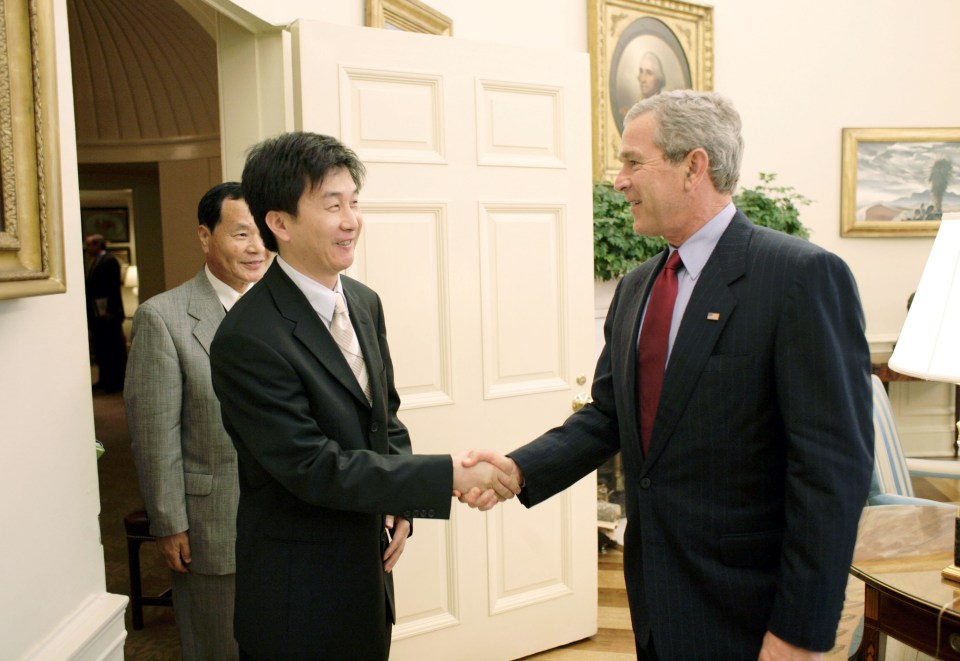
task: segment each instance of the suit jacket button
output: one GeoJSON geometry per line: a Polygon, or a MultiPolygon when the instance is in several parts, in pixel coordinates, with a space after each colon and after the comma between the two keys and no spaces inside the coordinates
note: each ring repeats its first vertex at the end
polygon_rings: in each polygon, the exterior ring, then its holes
{"type": "Polygon", "coordinates": [[[377,423],[373,422],[370,429],[372,433],[376,433],[378,431],[379,427],[377,423]]]}
{"type": "Polygon", "coordinates": [[[651,485],[651,480],[648,478],[643,478],[640,482],[640,487],[644,489],[648,489],[651,485]]]}
{"type": "Polygon", "coordinates": [[[435,517],[435,513],[434,509],[429,509],[427,512],[427,516],[430,518],[434,518],[435,517]]]}
{"type": "Polygon", "coordinates": [[[410,520],[412,517],[413,519],[411,512],[409,511],[405,511],[403,514],[403,518],[410,520]]]}

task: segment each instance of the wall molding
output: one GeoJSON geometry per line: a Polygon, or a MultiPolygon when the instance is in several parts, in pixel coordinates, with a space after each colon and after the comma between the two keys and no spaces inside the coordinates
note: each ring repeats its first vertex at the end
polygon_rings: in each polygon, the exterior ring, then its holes
{"type": "Polygon", "coordinates": [[[123,648],[127,633],[124,618],[128,597],[104,592],[91,595],[70,615],[62,621],[51,634],[24,656],[28,659],[68,659],[72,661],[123,661],[123,648]]]}

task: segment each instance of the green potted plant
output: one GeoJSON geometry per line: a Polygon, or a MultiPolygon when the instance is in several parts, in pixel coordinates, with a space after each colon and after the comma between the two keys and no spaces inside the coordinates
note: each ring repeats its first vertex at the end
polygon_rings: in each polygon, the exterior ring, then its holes
{"type": "MultiPolygon", "coordinates": [[[[593,184],[594,256],[594,273],[596,280],[603,282],[619,279],[638,264],[659,253],[666,246],[662,237],[648,237],[636,235],[633,231],[633,219],[627,199],[606,180],[593,184]]],[[[735,204],[753,223],[807,239],[810,231],[799,221],[799,207],[810,204],[810,200],[799,194],[791,187],[774,185],[776,174],[759,172],[760,183],[753,188],[742,189],[732,197],[735,204]]]]}
{"type": "Polygon", "coordinates": [[[617,280],[638,264],[659,253],[666,244],[662,237],[648,237],[635,234],[633,230],[633,217],[630,211],[630,206],[623,194],[616,190],[609,181],[594,182],[593,189],[594,248],[594,273],[596,280],[603,281],[617,280]]]}
{"type": "Polygon", "coordinates": [[[759,176],[760,182],[755,188],[741,189],[733,198],[734,204],[755,224],[763,226],[805,239],[809,239],[809,230],[800,222],[798,206],[810,205],[810,200],[796,192],[793,187],[773,185],[777,174],[760,172],[759,176]]]}

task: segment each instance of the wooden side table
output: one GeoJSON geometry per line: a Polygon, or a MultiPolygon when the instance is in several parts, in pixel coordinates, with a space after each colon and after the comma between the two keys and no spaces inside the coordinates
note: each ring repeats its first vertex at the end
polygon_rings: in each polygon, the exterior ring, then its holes
{"type": "Polygon", "coordinates": [[[948,507],[896,506],[865,507],[861,520],[850,573],[865,582],[865,616],[862,643],[853,658],[872,660],[881,658],[881,634],[889,635],[937,659],[960,661],[960,584],[942,578],[939,572],[953,561],[954,525],[957,510],[948,507]]]}

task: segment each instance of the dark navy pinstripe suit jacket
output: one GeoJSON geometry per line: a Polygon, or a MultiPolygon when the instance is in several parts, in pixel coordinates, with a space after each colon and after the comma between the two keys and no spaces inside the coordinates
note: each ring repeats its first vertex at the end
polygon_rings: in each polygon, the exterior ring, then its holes
{"type": "Polygon", "coordinates": [[[625,544],[625,572],[635,634],[641,646],[652,636],[660,659],[755,659],[767,629],[794,645],[825,651],[833,645],[861,508],[865,501],[872,467],[873,439],[869,352],[859,297],[852,274],[840,258],[808,242],[756,226],[738,211],[702,272],[682,320],[666,372],[648,457],[640,452],[636,404],[636,342],[642,308],[649,286],[666,257],[651,259],[627,275],[617,289],[605,325],[606,344],[599,359],[592,388],[593,403],[531,443],[510,454],[525,472],[524,505],[533,506],[572,484],[618,450],[623,452],[628,523],[625,544]]]}

